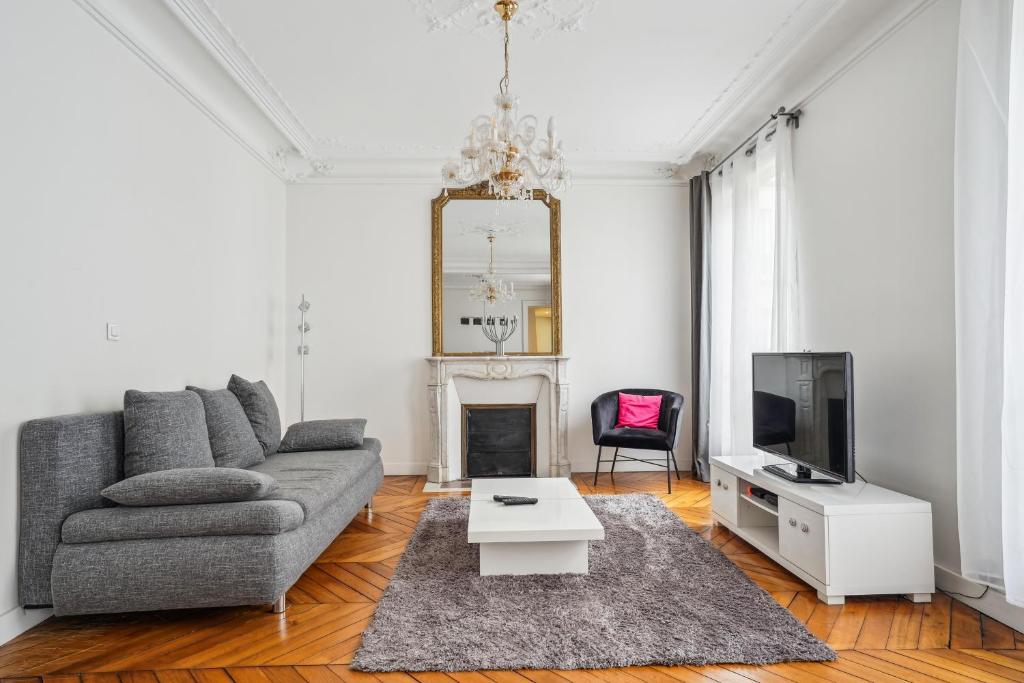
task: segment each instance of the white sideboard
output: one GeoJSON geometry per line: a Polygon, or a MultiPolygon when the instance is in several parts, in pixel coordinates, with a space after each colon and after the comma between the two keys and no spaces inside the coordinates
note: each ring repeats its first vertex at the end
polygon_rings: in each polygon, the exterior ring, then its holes
{"type": "Polygon", "coordinates": [[[934,588],[931,506],[928,502],[860,481],[841,485],[813,485],[793,483],[763,471],[762,466],[785,461],[762,455],[718,457],[711,458],[711,491],[713,519],[815,588],[821,601],[841,605],[847,595],[904,594],[915,602],[930,602],[934,588]],[[750,486],[766,489],[779,497],[777,508],[748,494],[750,486]]]}

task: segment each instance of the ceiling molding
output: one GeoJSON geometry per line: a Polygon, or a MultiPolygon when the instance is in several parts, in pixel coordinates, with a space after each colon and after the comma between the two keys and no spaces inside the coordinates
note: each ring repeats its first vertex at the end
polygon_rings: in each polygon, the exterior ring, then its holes
{"type": "Polygon", "coordinates": [[[794,109],[805,106],[844,75],[857,64],[881,46],[891,37],[933,5],[938,0],[915,0],[902,11],[896,12],[888,21],[883,23],[878,29],[863,36],[861,40],[855,42],[842,52],[842,56],[829,70],[827,75],[818,79],[817,84],[811,87],[795,104],[794,109]]]}
{"type": "Polygon", "coordinates": [[[166,4],[237,83],[252,99],[263,113],[304,157],[311,158],[316,157],[313,137],[278,90],[268,79],[241,43],[224,23],[207,0],[164,0],[166,4]]]}
{"type": "MultiPolygon", "coordinates": [[[[530,38],[537,39],[553,32],[570,33],[583,31],[584,19],[594,11],[598,0],[520,0],[519,10],[510,22],[518,34],[520,29],[530,38]]],[[[443,31],[457,31],[473,35],[486,35],[501,24],[492,0],[409,0],[415,10],[425,18],[428,32],[443,31]]]]}
{"type": "Polygon", "coordinates": [[[182,59],[181,54],[189,51],[180,23],[171,14],[161,15],[157,6],[125,0],[74,0],[80,8],[245,150],[281,180],[285,179],[271,151],[281,143],[274,140],[278,130],[267,125],[263,117],[255,118],[239,104],[239,98],[234,96],[235,83],[215,65],[202,63],[203,51],[196,46],[200,59],[182,59]]]}
{"type": "MultiPolygon", "coordinates": [[[[276,160],[279,173],[287,182],[297,184],[329,184],[428,183],[440,185],[440,172],[444,158],[335,158],[309,161],[293,150],[285,148],[277,151],[276,160]]],[[[573,184],[578,185],[624,184],[643,185],[682,185],[685,181],[679,174],[679,166],[663,162],[611,161],[581,161],[573,163],[573,184]]]]}
{"type": "Polygon", "coordinates": [[[687,164],[709,139],[714,138],[727,124],[731,113],[743,110],[760,86],[799,45],[825,23],[835,10],[848,0],[829,0],[825,2],[811,2],[804,0],[750,58],[747,62],[678,141],[671,143],[670,147],[678,150],[675,161],[682,165],[687,164]]]}
{"type": "MultiPolygon", "coordinates": [[[[789,59],[781,61],[766,77],[765,85],[752,91],[745,100],[743,106],[734,107],[720,118],[718,125],[690,154],[689,159],[682,162],[684,176],[702,170],[704,157],[713,157],[735,147],[779,105],[785,105],[792,109],[802,109],[890,38],[934,4],[938,0],[887,0],[878,3],[884,10],[873,14],[874,21],[859,25],[848,41],[838,46],[826,41],[824,45],[811,34],[792,49],[789,59]],[[788,82],[774,76],[786,69],[791,77],[788,82]]],[[[864,9],[859,0],[842,0],[819,25],[832,21],[841,24],[850,22],[849,15],[864,9]]]]}

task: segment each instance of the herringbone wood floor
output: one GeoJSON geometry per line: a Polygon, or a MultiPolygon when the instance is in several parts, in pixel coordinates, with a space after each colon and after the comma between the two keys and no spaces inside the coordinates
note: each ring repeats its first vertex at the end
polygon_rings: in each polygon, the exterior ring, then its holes
{"type": "Polygon", "coordinates": [[[1024,636],[941,594],[925,606],[891,598],[852,599],[844,606],[825,606],[808,586],[710,520],[708,486],[689,479],[676,483],[672,495],[665,495],[663,474],[621,473],[613,481],[605,474],[594,488],[591,474],[575,476],[583,493],[655,492],[690,526],[697,530],[841,655],[835,663],[699,667],[642,667],[606,670],[388,674],[372,675],[350,671],[347,665],[429,496],[422,493],[423,477],[388,477],[374,501],[373,514],[361,513],[323,554],[289,593],[287,614],[276,616],[261,608],[231,608],[137,615],[52,619],[0,648],[0,676],[6,681],[41,676],[48,683],[336,683],[340,681],[396,681],[494,683],[534,681],[540,683],[662,681],[782,682],[789,681],[1024,681],[1024,636]]]}

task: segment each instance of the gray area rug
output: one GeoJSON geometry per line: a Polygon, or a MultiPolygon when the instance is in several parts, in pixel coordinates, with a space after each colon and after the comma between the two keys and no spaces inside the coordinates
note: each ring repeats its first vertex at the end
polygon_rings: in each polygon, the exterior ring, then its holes
{"type": "Polygon", "coordinates": [[[606,540],[591,543],[590,575],[478,576],[478,546],[466,543],[469,498],[443,498],[430,501],[378,607],[351,666],[362,671],[450,671],[533,668],[566,669],[650,665],[739,663],[762,664],[790,661],[829,661],[837,656],[715,548],[694,533],[655,496],[648,494],[585,497],[606,530],[606,540]]]}

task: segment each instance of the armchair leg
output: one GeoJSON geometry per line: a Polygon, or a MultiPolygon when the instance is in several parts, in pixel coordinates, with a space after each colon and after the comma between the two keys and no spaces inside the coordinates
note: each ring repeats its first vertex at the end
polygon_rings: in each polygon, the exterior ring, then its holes
{"type": "Polygon", "coordinates": [[[670,495],[672,491],[671,484],[672,478],[670,458],[670,454],[671,452],[667,450],[666,453],[666,471],[668,488],[668,492],[670,495]]]}
{"type": "Polygon", "coordinates": [[[610,470],[610,475],[613,475],[619,451],[619,447],[616,447],[613,458],[610,470]]]}
{"type": "Polygon", "coordinates": [[[675,469],[676,475],[677,480],[681,480],[681,475],[674,454],[674,450],[670,450],[671,457],[673,465],[675,469]]]}
{"type": "Polygon", "coordinates": [[[597,460],[595,467],[594,484],[595,487],[597,484],[599,470],[601,462],[602,447],[599,445],[597,460]]]}

